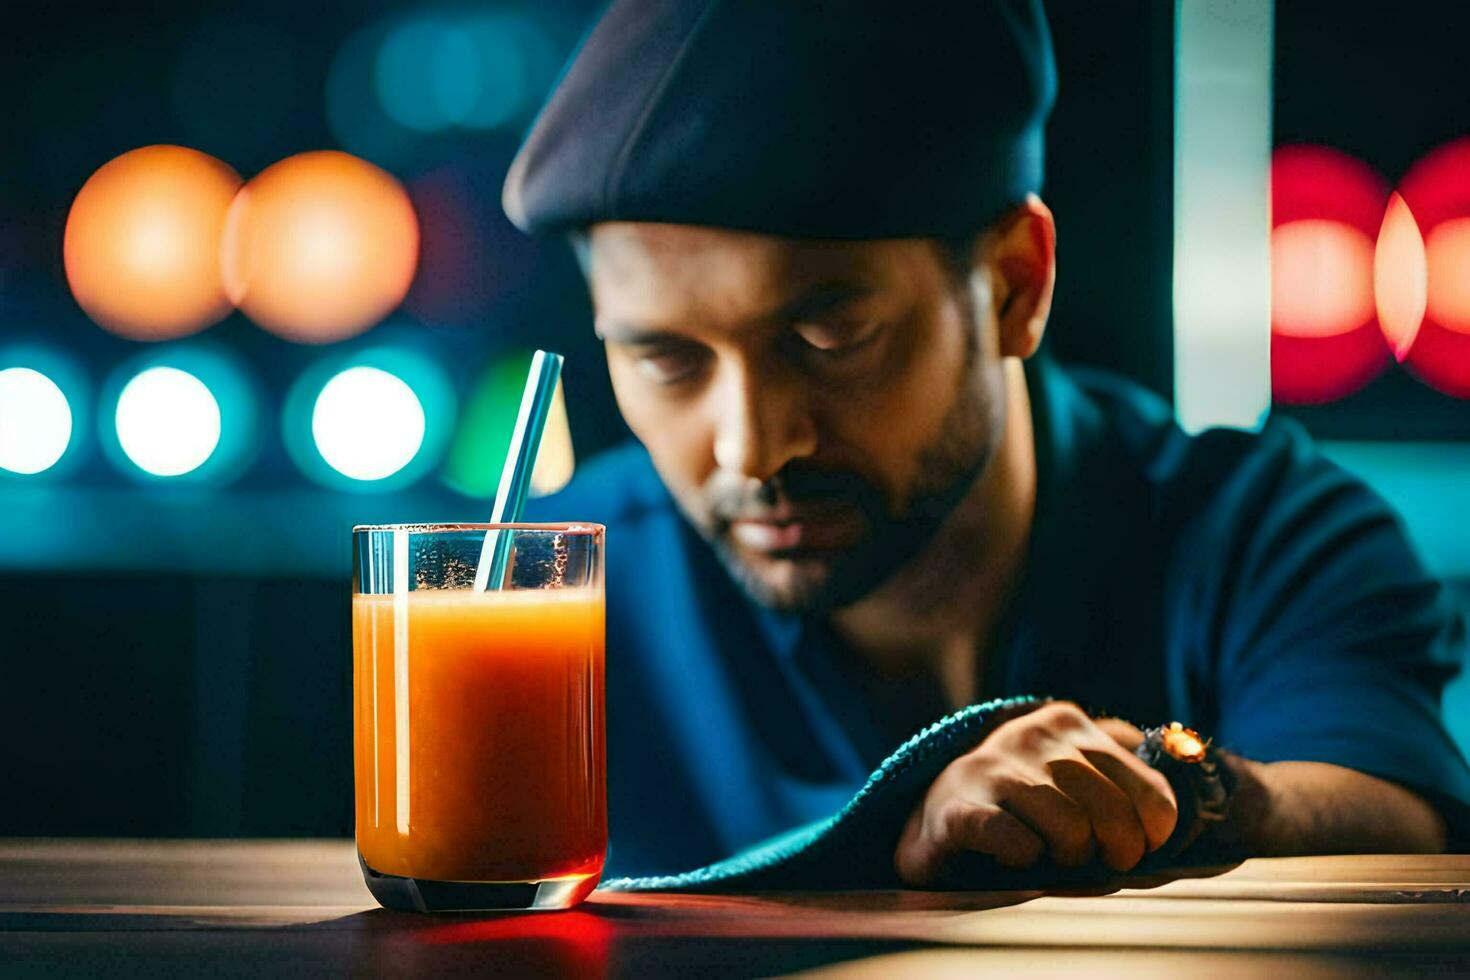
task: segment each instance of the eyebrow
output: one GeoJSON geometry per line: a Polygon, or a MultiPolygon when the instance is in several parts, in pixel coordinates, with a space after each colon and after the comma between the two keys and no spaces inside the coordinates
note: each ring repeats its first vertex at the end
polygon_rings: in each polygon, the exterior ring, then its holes
{"type": "Polygon", "coordinates": [[[595,323],[595,332],[598,338],[606,343],[612,343],[628,346],[653,346],[670,341],[684,339],[676,332],[647,329],[615,321],[599,319],[595,323]]]}
{"type": "Polygon", "coordinates": [[[771,318],[779,322],[794,323],[821,318],[875,292],[875,288],[847,281],[838,280],[821,283],[805,291],[778,309],[771,318]]]}
{"type": "MultiPolygon", "coordinates": [[[[762,318],[782,324],[794,324],[818,319],[870,295],[877,290],[872,287],[845,281],[828,281],[807,289],[762,318]]],[[[596,333],[602,340],[628,346],[652,346],[667,342],[688,339],[677,332],[647,328],[617,321],[598,319],[595,326],[596,333]]]]}

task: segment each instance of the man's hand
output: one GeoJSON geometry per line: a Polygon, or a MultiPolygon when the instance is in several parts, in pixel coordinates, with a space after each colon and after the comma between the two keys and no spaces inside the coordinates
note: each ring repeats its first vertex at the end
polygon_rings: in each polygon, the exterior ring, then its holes
{"type": "Polygon", "coordinates": [[[943,883],[954,859],[970,851],[989,855],[1006,868],[1027,868],[1046,858],[1058,869],[1084,866],[1096,852],[1112,870],[1127,871],[1168,839],[1177,821],[1177,803],[1166,779],[1130,752],[1143,739],[1138,729],[1116,719],[1092,720],[1075,703],[1053,702],[998,726],[978,747],[950,764],[937,778],[906,824],[894,856],[895,870],[907,885],[927,888],[943,883]]]}

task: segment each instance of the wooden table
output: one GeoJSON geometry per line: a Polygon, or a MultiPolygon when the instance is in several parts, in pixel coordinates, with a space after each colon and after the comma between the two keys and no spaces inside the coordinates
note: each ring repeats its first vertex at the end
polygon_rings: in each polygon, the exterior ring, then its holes
{"type": "Polygon", "coordinates": [[[0,841],[0,975],[292,976],[481,974],[501,976],[750,975],[812,971],[814,976],[967,976],[989,968],[1034,977],[1074,974],[1185,978],[1277,972],[1277,976],[1470,974],[1470,856],[1363,856],[1260,860],[1174,879],[1133,879],[1117,890],[1088,894],[879,892],[726,896],[601,895],[573,912],[520,915],[414,915],[377,910],[361,882],[351,841],[0,841]]]}

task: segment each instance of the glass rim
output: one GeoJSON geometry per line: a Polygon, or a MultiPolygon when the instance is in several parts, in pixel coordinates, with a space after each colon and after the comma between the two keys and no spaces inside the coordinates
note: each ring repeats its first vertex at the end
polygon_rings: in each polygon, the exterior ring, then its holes
{"type": "Polygon", "coordinates": [[[477,522],[370,524],[354,525],[351,531],[355,534],[365,532],[403,532],[421,534],[449,533],[471,531],[483,532],[495,530],[507,530],[597,536],[605,534],[606,526],[593,522],[578,521],[574,522],[477,522]]]}

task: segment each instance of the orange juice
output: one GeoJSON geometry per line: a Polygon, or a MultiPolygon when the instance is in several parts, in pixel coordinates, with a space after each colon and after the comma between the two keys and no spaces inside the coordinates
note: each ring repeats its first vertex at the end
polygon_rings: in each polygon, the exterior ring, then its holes
{"type": "Polygon", "coordinates": [[[586,878],[589,892],[602,868],[607,839],[603,702],[604,606],[600,587],[514,591],[428,590],[353,596],[356,839],[364,863],[380,874],[441,881],[520,882],[586,878]]]}

